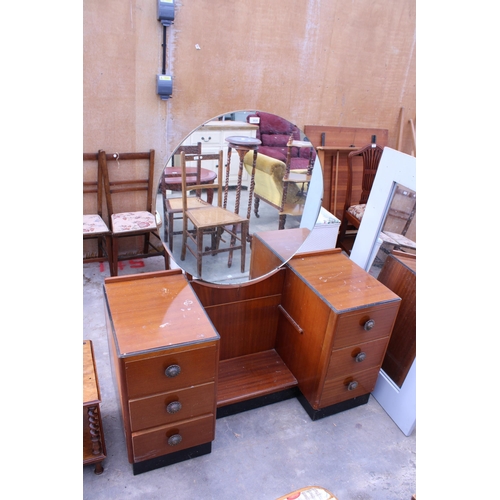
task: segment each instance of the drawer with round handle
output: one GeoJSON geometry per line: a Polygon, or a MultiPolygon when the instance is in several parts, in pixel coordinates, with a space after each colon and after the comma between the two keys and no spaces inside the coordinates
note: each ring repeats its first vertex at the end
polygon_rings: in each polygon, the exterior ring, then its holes
{"type": "Polygon", "coordinates": [[[172,423],[180,420],[215,412],[215,384],[212,382],[204,384],[144,398],[129,401],[131,431],[133,432],[161,425],[172,423]]]}

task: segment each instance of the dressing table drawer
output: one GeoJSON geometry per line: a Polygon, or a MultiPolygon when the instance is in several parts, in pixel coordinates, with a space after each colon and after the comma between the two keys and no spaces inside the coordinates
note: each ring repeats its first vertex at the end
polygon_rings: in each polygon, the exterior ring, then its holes
{"type": "Polygon", "coordinates": [[[146,460],[189,448],[205,443],[213,441],[215,434],[215,419],[213,414],[205,416],[184,420],[172,424],[132,433],[132,439],[133,457],[135,461],[141,461],[146,460]]]}
{"type": "Polygon", "coordinates": [[[367,370],[357,373],[352,372],[336,378],[326,379],[324,385],[321,398],[320,407],[326,407],[346,400],[355,398],[372,392],[375,386],[379,371],[378,366],[370,370],[367,370]]]}
{"type": "Polygon", "coordinates": [[[217,367],[216,344],[205,347],[177,352],[135,361],[126,362],[125,367],[128,395],[130,399],[166,392],[207,382],[214,381],[217,367]]]}
{"type": "Polygon", "coordinates": [[[204,384],[141,399],[129,400],[131,430],[134,432],[152,427],[168,424],[181,420],[212,413],[215,406],[215,383],[204,384]]]}
{"type": "Polygon", "coordinates": [[[329,366],[326,378],[331,379],[338,377],[346,373],[356,373],[374,368],[381,365],[387,346],[387,338],[386,337],[374,341],[352,346],[342,349],[332,351],[330,359],[329,366]]]}
{"type": "Polygon", "coordinates": [[[353,312],[347,312],[339,316],[333,343],[333,348],[337,349],[374,340],[380,338],[390,336],[399,307],[399,302],[393,302],[386,305],[366,308],[353,312]]]}

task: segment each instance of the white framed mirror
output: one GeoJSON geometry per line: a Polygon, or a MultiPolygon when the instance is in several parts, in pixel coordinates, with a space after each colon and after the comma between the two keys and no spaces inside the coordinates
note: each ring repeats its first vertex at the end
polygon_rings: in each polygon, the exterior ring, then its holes
{"type": "MultiPolygon", "coordinates": [[[[416,158],[386,147],[383,152],[364,214],[352,251],[350,258],[369,273],[382,242],[381,236],[385,236],[388,232],[385,228],[387,218],[397,192],[416,199],[416,158]]],[[[405,435],[410,435],[416,427],[416,355],[407,372],[403,382],[395,383],[383,369],[380,370],[376,385],[372,394],[405,435]]],[[[406,243],[411,245],[412,241],[406,243]]]]}

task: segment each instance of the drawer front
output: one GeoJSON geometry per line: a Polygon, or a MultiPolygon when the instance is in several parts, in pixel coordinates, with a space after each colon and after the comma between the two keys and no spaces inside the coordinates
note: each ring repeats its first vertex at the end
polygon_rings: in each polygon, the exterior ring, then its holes
{"type": "Polygon", "coordinates": [[[370,370],[326,380],[324,386],[320,403],[321,408],[370,393],[373,391],[379,372],[379,368],[375,368],[370,370]]]}
{"type": "Polygon", "coordinates": [[[216,346],[212,345],[202,348],[162,355],[137,361],[129,361],[125,363],[125,375],[127,384],[128,398],[132,399],[172,391],[191,386],[214,381],[217,366],[216,346]],[[177,366],[180,371],[176,374],[177,366]],[[170,376],[166,375],[167,369],[170,376]]]}
{"type": "Polygon", "coordinates": [[[214,382],[145,398],[141,399],[136,399],[129,402],[131,429],[133,432],[162,425],[171,424],[175,422],[215,412],[215,386],[214,382]]]}
{"type": "Polygon", "coordinates": [[[368,308],[350,313],[344,313],[339,317],[334,338],[333,348],[336,349],[363,343],[387,336],[391,333],[399,307],[400,301],[392,303],[368,308]]]}
{"type": "Polygon", "coordinates": [[[159,427],[145,431],[137,432],[132,434],[132,442],[134,462],[142,461],[213,441],[215,434],[215,417],[213,414],[206,416],[182,421],[175,424],[159,427]],[[180,442],[176,442],[176,437],[180,437],[180,442]]]}
{"type": "Polygon", "coordinates": [[[191,145],[195,145],[199,142],[203,143],[202,144],[202,151],[205,152],[205,146],[216,146],[220,150],[225,148],[221,147],[222,140],[222,136],[221,131],[213,130],[205,130],[201,129],[194,132],[190,135],[189,141],[191,145]]]}
{"type": "Polygon", "coordinates": [[[352,374],[378,367],[382,364],[383,358],[388,342],[388,337],[383,337],[382,339],[338,350],[334,350],[331,355],[327,374],[325,378],[330,379],[339,377],[347,373],[352,374]]]}

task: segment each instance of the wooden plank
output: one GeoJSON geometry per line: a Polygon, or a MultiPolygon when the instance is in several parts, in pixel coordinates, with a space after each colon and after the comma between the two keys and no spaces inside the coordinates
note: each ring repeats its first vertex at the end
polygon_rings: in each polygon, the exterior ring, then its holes
{"type": "Polygon", "coordinates": [[[297,386],[297,381],[275,350],[271,349],[266,351],[221,361],[219,365],[219,373],[217,393],[217,407],[228,405],[267,395],[297,386]]]}

